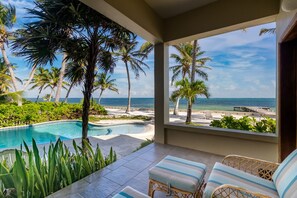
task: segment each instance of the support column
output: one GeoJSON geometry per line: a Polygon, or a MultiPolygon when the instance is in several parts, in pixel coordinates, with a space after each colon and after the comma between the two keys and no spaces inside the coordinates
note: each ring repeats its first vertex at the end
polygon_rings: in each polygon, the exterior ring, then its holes
{"type": "Polygon", "coordinates": [[[166,144],[166,131],[164,125],[165,124],[169,122],[169,74],[168,70],[169,66],[169,54],[168,45],[167,45],[163,43],[157,43],[159,44],[155,44],[154,53],[154,59],[155,66],[154,64],[154,69],[155,97],[155,141],[159,143],[166,144]]]}
{"type": "Polygon", "coordinates": [[[297,108],[297,55],[297,40],[281,43],[279,46],[280,51],[279,62],[279,98],[278,105],[279,103],[278,111],[278,115],[279,149],[280,153],[279,160],[281,161],[285,159],[292,151],[296,149],[296,140],[297,122],[296,120],[297,116],[296,112],[297,108]]]}

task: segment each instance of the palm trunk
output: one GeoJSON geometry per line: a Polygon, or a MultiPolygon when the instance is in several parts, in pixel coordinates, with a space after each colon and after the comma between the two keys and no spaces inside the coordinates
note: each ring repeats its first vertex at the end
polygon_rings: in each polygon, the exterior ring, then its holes
{"type": "Polygon", "coordinates": [[[67,56],[65,52],[63,55],[63,57],[62,64],[60,72],[59,79],[58,83],[57,88],[55,99],[55,103],[58,103],[60,99],[61,91],[63,83],[65,73],[66,67],[66,56],[67,56]]]}
{"type": "Polygon", "coordinates": [[[51,91],[49,98],[49,99],[48,103],[49,101],[50,103],[52,98],[54,87],[51,91]]]}
{"type": "Polygon", "coordinates": [[[179,107],[180,97],[178,97],[175,103],[173,115],[179,115],[179,107]]]}
{"type": "Polygon", "coordinates": [[[101,89],[101,90],[98,100],[98,104],[100,104],[102,96],[104,89],[101,89]]]}
{"type": "Polygon", "coordinates": [[[196,67],[195,69],[196,64],[196,60],[197,44],[197,40],[194,40],[193,47],[192,61],[191,76],[191,81],[192,83],[195,81],[196,67]]]}
{"type": "Polygon", "coordinates": [[[38,102],[38,100],[43,89],[42,87],[39,91],[37,98],[35,102],[38,102]]]}
{"type": "Polygon", "coordinates": [[[191,123],[192,109],[192,103],[190,98],[188,102],[187,114],[186,123],[191,123]]]}
{"type": "Polygon", "coordinates": [[[67,103],[68,98],[72,88],[74,84],[74,83],[73,81],[68,89],[64,102],[67,103]]]}
{"type": "Polygon", "coordinates": [[[127,62],[125,62],[126,69],[128,82],[128,102],[127,106],[126,113],[129,113],[130,112],[131,104],[131,92],[130,94],[131,90],[131,86],[130,77],[129,70],[127,62]]]}
{"type": "Polygon", "coordinates": [[[25,91],[30,83],[34,77],[35,72],[37,68],[37,65],[34,65],[32,68],[31,72],[30,73],[28,81],[26,82],[22,90],[25,91]]]}
{"type": "MultiPolygon", "coordinates": [[[[82,140],[87,140],[88,134],[88,123],[89,117],[90,99],[92,94],[95,76],[95,71],[97,59],[98,53],[99,55],[98,44],[98,40],[99,38],[95,35],[91,38],[91,42],[89,45],[88,63],[87,68],[85,75],[84,89],[83,91],[84,99],[83,103],[82,122],[82,140]]],[[[85,149],[85,146],[84,141],[82,141],[83,149],[85,149]]]]}
{"type": "MultiPolygon", "coordinates": [[[[19,91],[18,90],[17,85],[17,81],[11,64],[7,56],[6,51],[4,45],[4,43],[2,43],[1,46],[1,52],[3,56],[4,61],[6,65],[7,66],[10,73],[12,84],[15,92],[19,91]]],[[[22,100],[19,95],[17,99],[18,105],[18,106],[22,106],[22,100]]]]}

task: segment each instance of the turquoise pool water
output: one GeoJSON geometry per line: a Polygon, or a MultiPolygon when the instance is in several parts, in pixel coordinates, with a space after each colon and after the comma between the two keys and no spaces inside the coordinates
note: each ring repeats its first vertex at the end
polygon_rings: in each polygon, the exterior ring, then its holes
{"type": "MultiPolygon", "coordinates": [[[[82,126],[80,121],[70,121],[68,122],[58,122],[36,125],[18,128],[15,128],[0,130],[0,149],[7,148],[12,148],[19,147],[23,140],[29,145],[33,144],[32,143],[32,139],[33,137],[38,144],[44,144],[54,142],[60,138],[62,140],[68,140],[81,137],[82,126]]],[[[131,134],[140,133],[144,131],[145,125],[136,124],[132,124],[116,125],[106,127],[102,127],[89,124],[88,136],[97,136],[111,134],[131,134]]]]}

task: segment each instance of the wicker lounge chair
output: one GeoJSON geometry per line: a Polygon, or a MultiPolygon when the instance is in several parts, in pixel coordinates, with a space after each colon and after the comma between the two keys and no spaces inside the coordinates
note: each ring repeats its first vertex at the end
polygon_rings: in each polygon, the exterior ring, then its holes
{"type": "Polygon", "coordinates": [[[240,197],[244,198],[249,197],[257,198],[278,197],[286,198],[297,197],[297,150],[295,150],[280,164],[257,159],[247,157],[232,155],[225,157],[222,163],[216,163],[211,173],[205,189],[203,195],[204,198],[215,197],[226,197],[231,198],[236,197],[240,197]]]}

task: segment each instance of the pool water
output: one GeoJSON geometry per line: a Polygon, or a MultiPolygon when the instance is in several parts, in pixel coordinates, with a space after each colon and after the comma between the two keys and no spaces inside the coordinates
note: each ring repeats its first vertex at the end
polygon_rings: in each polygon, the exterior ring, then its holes
{"type": "MultiPolygon", "coordinates": [[[[79,121],[70,121],[66,122],[59,122],[28,126],[19,128],[13,128],[0,130],[0,149],[7,148],[12,148],[19,147],[24,140],[28,145],[32,145],[32,138],[34,138],[37,144],[44,144],[54,142],[60,138],[62,140],[68,140],[76,138],[80,138],[82,134],[82,123],[79,121]]],[[[137,124],[132,124],[116,125],[105,127],[98,126],[89,124],[88,136],[96,136],[112,134],[131,134],[140,133],[144,131],[145,125],[137,124]]]]}

